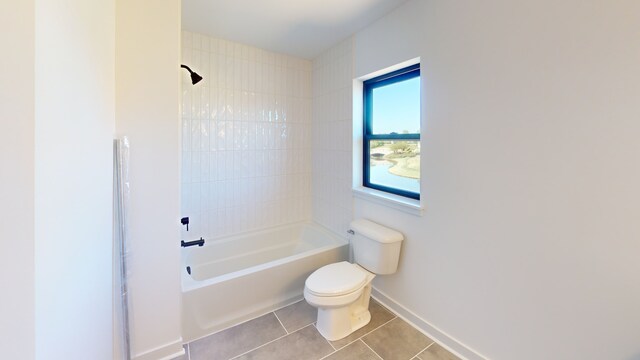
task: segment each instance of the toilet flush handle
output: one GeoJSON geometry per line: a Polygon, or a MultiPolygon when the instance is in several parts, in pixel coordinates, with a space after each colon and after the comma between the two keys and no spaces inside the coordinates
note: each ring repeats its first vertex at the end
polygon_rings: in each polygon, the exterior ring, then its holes
{"type": "Polygon", "coordinates": [[[355,235],[355,232],[354,231],[350,229],[351,230],[349,230],[346,232],[352,235],[355,235]]]}

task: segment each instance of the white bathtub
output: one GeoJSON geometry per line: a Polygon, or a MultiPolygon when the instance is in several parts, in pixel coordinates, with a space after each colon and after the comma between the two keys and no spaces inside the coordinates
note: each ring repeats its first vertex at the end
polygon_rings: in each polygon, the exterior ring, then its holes
{"type": "Polygon", "coordinates": [[[208,242],[202,247],[195,246],[183,249],[182,289],[183,293],[183,341],[191,341],[286,305],[302,298],[305,280],[311,272],[324,265],[348,259],[348,243],[316,224],[305,222],[208,242]],[[191,269],[191,275],[187,271],[187,266],[191,269]]]}

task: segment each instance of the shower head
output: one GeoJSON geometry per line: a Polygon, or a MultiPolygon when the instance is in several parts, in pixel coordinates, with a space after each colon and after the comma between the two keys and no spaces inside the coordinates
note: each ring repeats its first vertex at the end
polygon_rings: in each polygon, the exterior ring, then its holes
{"type": "Polygon", "coordinates": [[[201,81],[203,79],[202,76],[201,76],[193,71],[187,66],[185,65],[181,65],[181,69],[182,68],[186,69],[190,73],[192,84],[194,85],[201,81]]]}

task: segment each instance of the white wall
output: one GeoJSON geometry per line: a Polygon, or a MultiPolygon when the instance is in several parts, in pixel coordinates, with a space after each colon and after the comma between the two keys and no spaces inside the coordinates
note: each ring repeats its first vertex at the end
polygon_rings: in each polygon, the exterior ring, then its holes
{"type": "MultiPolygon", "coordinates": [[[[116,3],[112,0],[85,2],[70,0],[42,0],[1,5],[0,20],[9,29],[0,36],[2,47],[10,50],[0,61],[1,132],[5,135],[0,156],[2,166],[1,215],[4,222],[0,234],[5,251],[1,263],[1,286],[9,290],[2,298],[1,328],[2,357],[26,359],[112,359],[112,140],[115,128],[116,82],[116,3]]],[[[118,109],[120,134],[129,134],[132,142],[132,260],[139,260],[132,269],[134,351],[153,359],[180,352],[180,297],[178,261],[179,217],[178,115],[180,3],[170,0],[162,4],[125,1],[118,3],[118,109]]]]}
{"type": "Polygon", "coordinates": [[[4,289],[0,309],[0,347],[2,351],[1,357],[11,359],[33,359],[35,354],[34,285],[34,205],[33,201],[34,181],[34,61],[34,0],[15,2],[4,1],[0,3],[0,23],[10,31],[0,31],[0,48],[7,49],[0,58],[0,134],[4,134],[0,143],[0,216],[0,243],[3,249],[0,253],[0,288],[4,289]]]}
{"type": "Polygon", "coordinates": [[[398,274],[376,278],[375,287],[423,319],[491,359],[640,359],[640,288],[638,284],[640,244],[640,172],[638,134],[640,130],[640,89],[638,1],[563,1],[510,2],[504,1],[463,2],[414,0],[355,35],[356,77],[420,55],[422,59],[423,121],[422,194],[427,209],[423,218],[355,199],[355,214],[403,230],[406,240],[398,274]]]}
{"type": "Polygon", "coordinates": [[[118,0],[116,4],[116,120],[117,134],[129,136],[130,143],[130,197],[129,240],[131,320],[133,356],[139,359],[159,359],[182,351],[180,324],[180,242],[179,161],[180,141],[179,137],[180,35],[180,1],[118,0]]]}
{"type": "Polygon", "coordinates": [[[313,121],[312,125],[313,219],[342,237],[346,237],[353,214],[353,204],[351,200],[352,175],[351,171],[352,163],[352,111],[353,39],[348,38],[322,54],[313,61],[313,121]]]}
{"type": "Polygon", "coordinates": [[[187,71],[182,70],[182,187],[181,216],[190,216],[189,233],[183,226],[181,239],[192,240],[201,237],[210,240],[236,233],[280,225],[309,219],[311,210],[311,144],[310,140],[311,120],[311,61],[266,51],[235,42],[183,31],[182,36],[182,62],[205,78],[194,86],[187,71]]]}
{"type": "Polygon", "coordinates": [[[35,317],[36,339],[35,354],[37,359],[112,359],[112,350],[112,142],[114,127],[114,45],[115,1],[109,0],[88,2],[73,0],[39,0],[35,8],[35,280],[35,317]]]}

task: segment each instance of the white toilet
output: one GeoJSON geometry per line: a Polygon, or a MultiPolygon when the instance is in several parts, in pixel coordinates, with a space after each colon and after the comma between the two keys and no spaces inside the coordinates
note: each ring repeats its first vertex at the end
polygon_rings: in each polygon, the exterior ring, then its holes
{"type": "Polygon", "coordinates": [[[318,308],[317,329],[327,340],[334,341],[345,337],[369,323],[371,317],[368,309],[371,292],[371,282],[376,274],[391,274],[396,272],[399,258],[401,243],[404,237],[401,233],[365,219],[360,219],[352,222],[351,227],[354,233],[352,242],[355,263],[341,262],[330,264],[322,267],[314,272],[306,279],[304,293],[304,297],[309,304],[318,308]]]}

